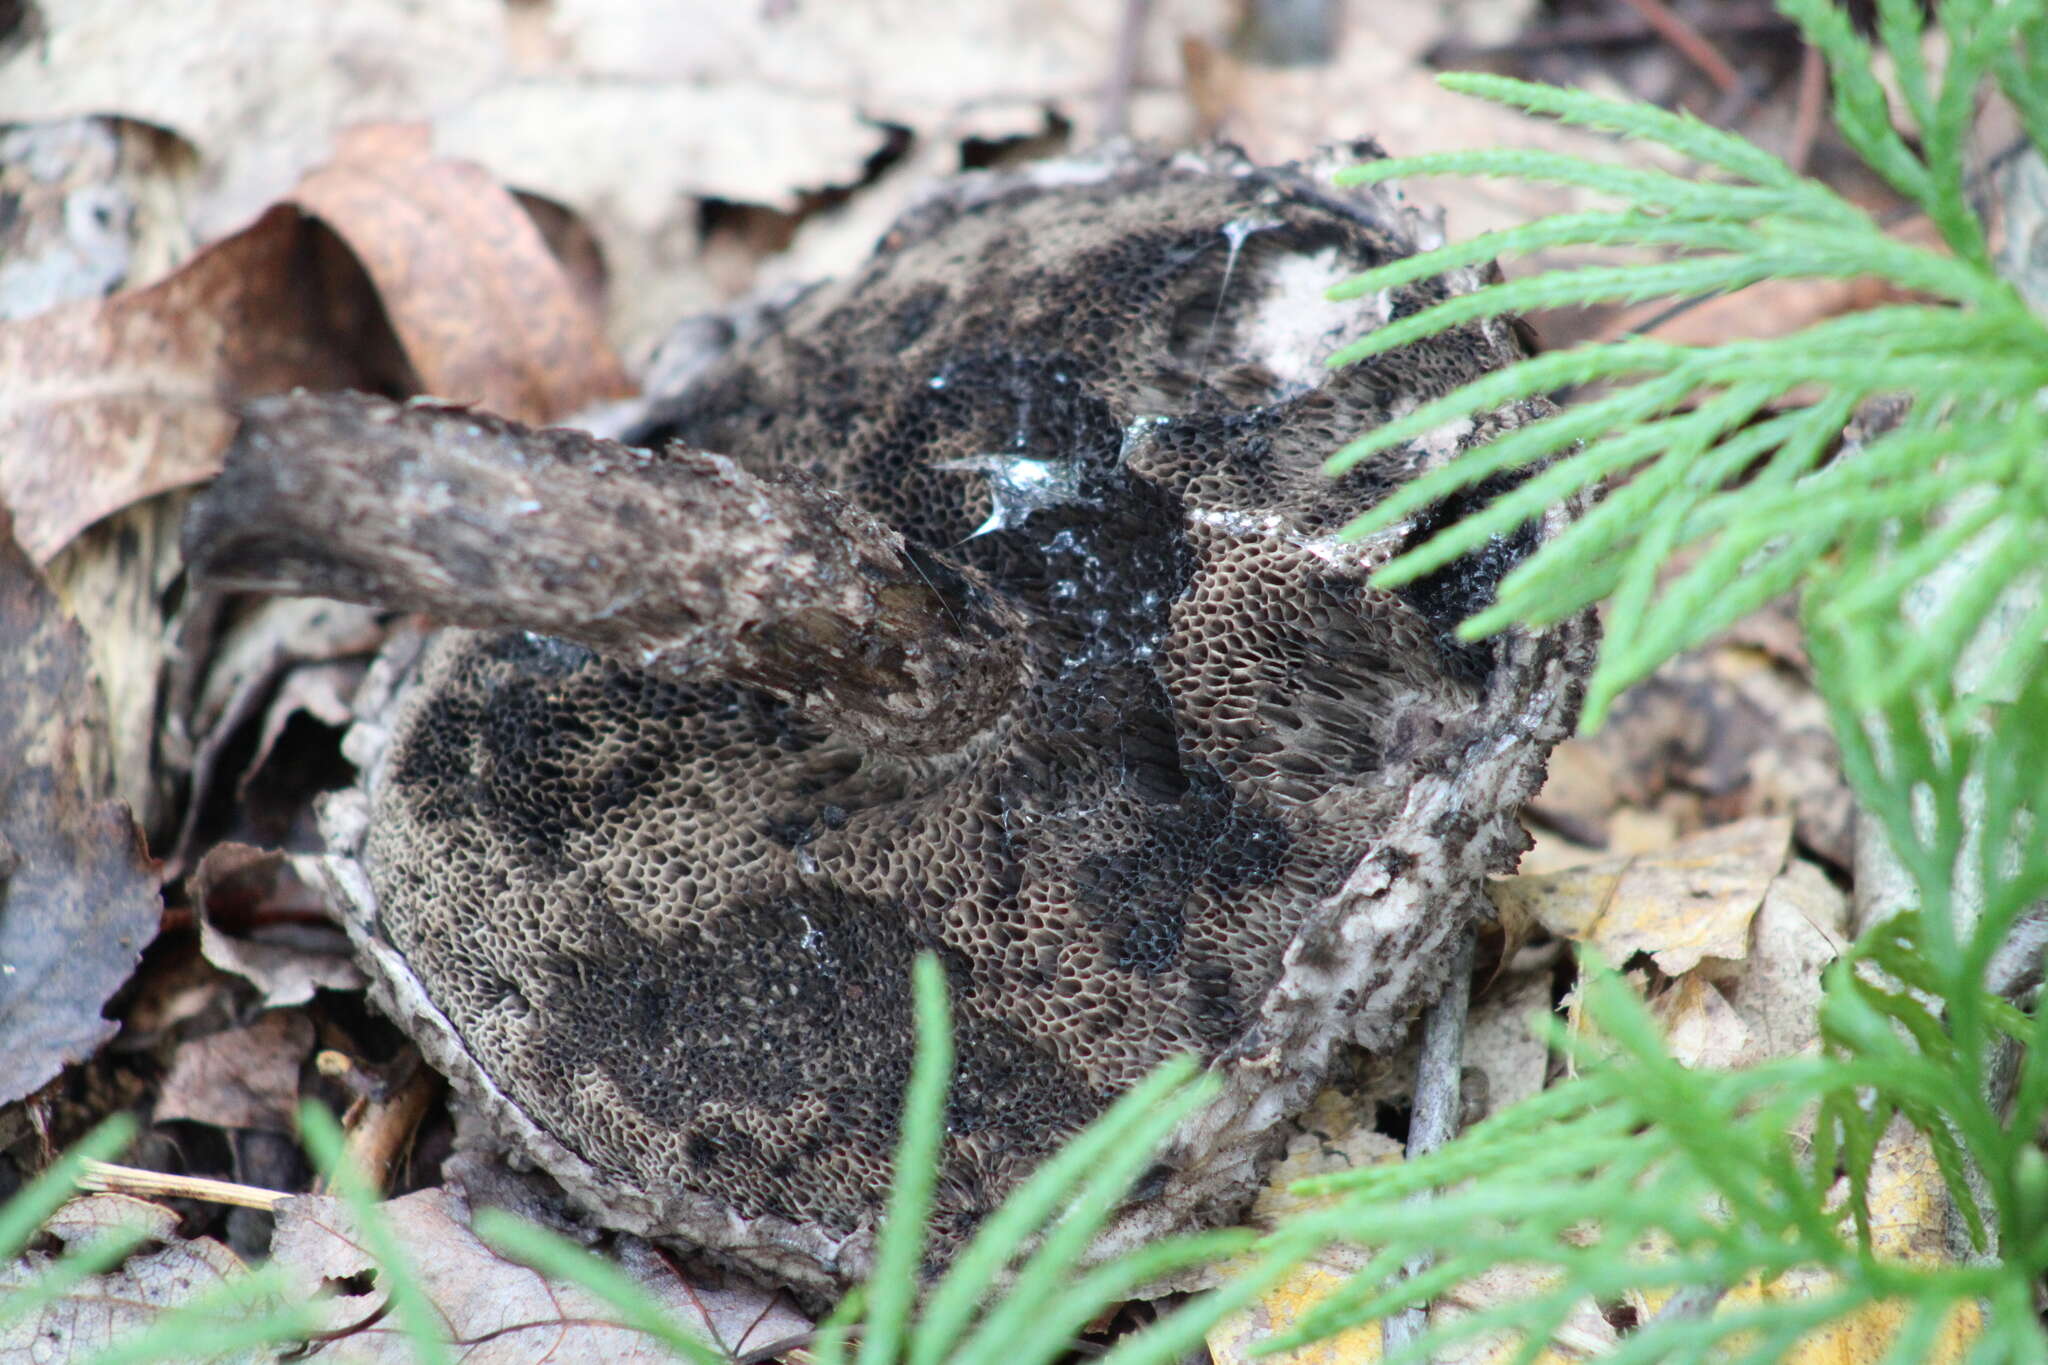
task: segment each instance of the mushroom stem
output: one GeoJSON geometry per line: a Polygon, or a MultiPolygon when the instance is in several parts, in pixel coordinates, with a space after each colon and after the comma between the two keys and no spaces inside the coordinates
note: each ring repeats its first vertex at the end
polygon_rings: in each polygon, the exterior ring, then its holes
{"type": "Polygon", "coordinates": [[[1020,689],[1026,668],[1018,619],[968,571],[906,543],[900,534],[835,493],[801,477],[758,478],[724,456],[675,448],[655,454],[566,429],[534,430],[479,411],[419,401],[403,404],[359,394],[292,394],[249,403],[221,475],[195,505],[184,527],[184,553],[200,583],[225,588],[325,596],[426,613],[456,625],[544,633],[673,677],[727,679],[785,699],[830,728],[892,753],[934,753],[954,748],[988,725],[1020,689]]]}

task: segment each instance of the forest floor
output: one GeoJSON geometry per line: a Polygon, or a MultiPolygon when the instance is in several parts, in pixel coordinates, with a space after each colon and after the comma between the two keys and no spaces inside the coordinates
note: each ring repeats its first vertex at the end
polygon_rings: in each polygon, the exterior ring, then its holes
{"type": "MultiPolygon", "coordinates": [[[[1760,0],[1413,0],[1257,6],[1246,0],[1003,0],[957,5],[486,0],[322,6],[258,0],[141,6],[0,4],[0,503],[0,839],[0,1197],[110,1113],[143,1122],[123,1166],[242,1186],[250,1207],[175,1185],[151,1252],[73,1292],[67,1354],[128,1328],[243,1263],[271,1257],[360,1329],[326,1349],[352,1361],[404,1356],[340,1206],[318,1192],[295,1132],[300,1101],[324,1101],[381,1163],[404,1238],[467,1360],[634,1357],[650,1348],[567,1291],[496,1258],[470,1235],[442,1172],[456,1135],[443,1090],[374,1007],[321,898],[314,799],[355,777],[341,747],[352,695],[393,622],[366,607],[203,594],[184,583],[177,530],[194,490],[216,470],[241,400],[297,385],[453,396],[528,422],[577,422],[660,391],[660,343],[679,320],[855,267],[897,214],[936,177],[1060,156],[1119,133],[1174,147],[1227,138],[1267,163],[1366,135],[1396,155],[1512,144],[1626,161],[1655,153],[1444,92],[1439,71],[1486,70],[1652,101],[1746,135],[1922,241],[1929,233],[1830,133],[1825,73],[1791,24],[1760,0]]],[[[1575,944],[1623,966],[1687,1063],[1731,1067],[1815,1047],[1820,971],[1881,907],[1860,887],[1853,812],[1790,605],[1779,604],[1638,686],[1599,733],[1565,743],[1526,818],[1536,849],[1490,891],[1500,917],[1482,936],[1465,1060],[1467,1122],[1543,1089],[1567,1066],[1530,1018],[1575,1019],[1575,944]]],[[[1778,334],[1883,300],[1861,283],[1770,283],[1675,313],[1651,304],[1535,318],[1551,348],[1638,331],[1685,344],[1778,334]]],[[[1408,1055],[1377,1059],[1318,1104],[1255,1218],[1279,1216],[1286,1180],[1340,1163],[1400,1159],[1414,1066],[1408,1055]]],[[[661,1298],[739,1357],[809,1328],[794,1304],[620,1238],[612,1247],[661,1298]]],[[[1407,186],[1461,237],[1581,205],[1571,188],[1449,179],[1407,186]]],[[[1902,1254],[1943,1253],[1928,1165],[1903,1151],[1894,1172],[1902,1254]]],[[[1283,1288],[1210,1336],[1216,1365],[1234,1365],[1318,1291],[1313,1278],[1283,1288]]],[[[1586,1304],[1553,1358],[1594,1358],[1654,1303],[1586,1304]]],[[[1438,1312],[1467,1311],[1524,1289],[1508,1275],[1445,1295],[1438,1312]]],[[[30,1358],[18,1326],[0,1326],[0,1360],[30,1358]]],[[[1353,1339],[1322,1359],[1375,1359],[1376,1343],[1353,1339]]],[[[1571,259],[1541,255],[1504,263],[1511,275],[1571,259]]],[[[1146,1320],[1134,1304],[1101,1337],[1146,1320]]]]}

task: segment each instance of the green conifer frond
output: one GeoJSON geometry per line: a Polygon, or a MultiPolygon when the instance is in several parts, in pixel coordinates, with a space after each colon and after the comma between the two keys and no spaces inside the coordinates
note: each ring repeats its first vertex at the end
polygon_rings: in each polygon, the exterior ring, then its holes
{"type": "MultiPolygon", "coordinates": [[[[1493,606],[1463,626],[1468,638],[1521,622],[1545,624],[1609,598],[1608,643],[1589,693],[1585,723],[1593,726],[1621,689],[1883,527],[1889,543],[1922,535],[1895,522],[1946,518],[1957,493],[1994,488],[2004,506],[1971,526],[1992,540],[1982,585],[1890,659],[1884,686],[1914,686],[1941,669],[2027,569],[2026,548],[2048,541],[2037,446],[2024,437],[2035,395],[2048,381],[2048,328],[1990,267],[1981,229],[1963,197],[1967,95],[1994,69],[2016,87],[2048,64],[2040,5],[1942,7],[1953,54],[1938,80],[1921,59],[1918,6],[1888,4],[1880,27],[1926,145],[1917,155],[1892,126],[1890,104],[1869,70],[1870,47],[1826,0],[1786,5],[1835,70],[1840,115],[1852,144],[1936,220],[1952,256],[1897,242],[1864,212],[1740,139],[1664,111],[1487,76],[1447,76],[1444,84],[1572,123],[1660,143],[1733,179],[1705,180],[1578,161],[1560,154],[1497,150],[1384,160],[1343,173],[1353,183],[1449,173],[1545,178],[1624,197],[1620,209],[1562,215],[1386,265],[1337,286],[1331,296],[1350,299],[1402,287],[1494,255],[1566,245],[1657,250],[1667,259],[1547,271],[1444,299],[1374,331],[1330,359],[1352,365],[1426,336],[1522,310],[1723,293],[1775,278],[1875,278],[1931,302],[1895,305],[1822,322],[1788,337],[1693,348],[1633,339],[1537,357],[1427,403],[1351,443],[1328,461],[1332,473],[1482,411],[1569,387],[1603,381],[1612,392],[1516,430],[1401,489],[1348,529],[1360,534],[1409,519],[1446,496],[1513,472],[1522,482],[1385,566],[1376,581],[1391,588],[1441,568],[1573,492],[1622,480],[1605,503],[1507,577],[1493,606]],[[1847,459],[1830,449],[1845,417],[1870,398],[1908,395],[1906,420],[1847,459]],[[1680,554],[1693,562],[1681,578],[1663,583],[1663,567],[1680,554]]],[[[1859,566],[1894,589],[1815,609],[1894,620],[1913,581],[1888,561],[1859,566]]],[[[1962,533],[1932,524],[1925,531],[1950,550],[1962,533]]],[[[2031,657],[2022,644],[2007,673],[2031,657]]]]}

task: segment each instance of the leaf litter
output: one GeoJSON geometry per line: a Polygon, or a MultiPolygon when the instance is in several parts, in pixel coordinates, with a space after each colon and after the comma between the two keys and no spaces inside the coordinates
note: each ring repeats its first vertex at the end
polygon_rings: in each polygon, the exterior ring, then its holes
{"type": "MultiPolygon", "coordinates": [[[[600,0],[353,6],[331,13],[271,0],[208,0],[210,18],[81,2],[49,9],[39,42],[0,49],[0,119],[59,119],[86,166],[109,144],[162,156],[176,192],[123,200],[85,183],[43,193],[45,223],[72,201],[113,205],[113,238],[50,232],[12,259],[55,262],[47,305],[0,324],[0,493],[29,552],[7,565],[4,628],[58,658],[36,722],[0,720],[17,752],[63,750],[81,774],[61,813],[7,792],[0,949],[45,893],[22,853],[59,844],[78,879],[102,878],[91,913],[127,915],[120,932],[90,932],[99,985],[35,997],[59,1064],[91,1057],[118,1025],[99,1016],[162,919],[204,949],[173,995],[138,989],[169,1070],[154,1084],[155,1118],[185,1132],[275,1132],[303,1094],[345,1104],[393,1045],[353,992],[359,977],[320,916],[319,881],[294,851],[309,794],[254,779],[317,764],[383,621],[354,607],[183,600],[151,527],[176,526],[179,492],[210,475],[242,399],[298,385],[438,392],[545,422],[628,391],[613,342],[639,357],[670,323],[755,285],[842,271],[928,179],[966,165],[1087,142],[1098,129],[1117,7],[977,6],[942,23],[880,7],[635,8],[600,0]],[[183,262],[175,231],[121,255],[119,243],[184,195],[182,228],[213,244],[183,262]],[[148,854],[113,796],[126,797],[175,857],[167,913],[148,854]],[[359,1064],[349,1085],[307,1063],[312,1038],[359,1064]],[[280,847],[220,842],[261,825],[280,847]],[[297,813],[232,814],[283,801],[297,813]]],[[[1814,1047],[1819,975],[1851,931],[1838,879],[1852,864],[1846,792],[1783,611],[1669,666],[1598,736],[1563,747],[1531,812],[1542,861],[1495,884],[1503,931],[1481,963],[1465,1061],[1467,1123],[1541,1089],[1561,1067],[1534,1018],[1562,1009],[1572,942],[1629,961],[1672,1045],[1694,1063],[1741,1065],[1814,1047]]],[[[1632,151],[1446,95],[1429,79],[1428,50],[1485,32],[1499,44],[1544,22],[1528,0],[1458,7],[1404,0],[1339,24],[1325,64],[1262,65],[1223,3],[1159,3],[1139,42],[1126,115],[1134,132],[1180,142],[1216,130],[1280,159],[1327,139],[1373,133],[1396,152],[1509,142],[1628,157],[1632,151]]],[[[434,1305],[485,1360],[637,1353],[644,1345],[571,1291],[499,1259],[469,1233],[460,1195],[434,1182],[449,1123],[439,1115],[415,1136],[427,1153],[395,1163],[404,1239],[427,1268],[434,1305]]],[[[1399,1159],[1385,1116],[1407,1105],[1411,1058],[1361,1059],[1353,1086],[1319,1101],[1253,1217],[1281,1216],[1288,1181],[1344,1163],[1399,1159]]],[[[270,1251],[341,1330],[375,1317],[383,1299],[335,1201],[309,1195],[289,1202],[270,1251]]],[[[807,1327],[787,1306],[679,1269],[644,1244],[618,1239],[628,1271],[737,1352],[807,1327]]],[[[1420,188],[1462,234],[1570,206],[1570,199],[1447,180],[1420,188]]],[[[1340,1255],[1213,1332],[1212,1358],[1232,1362],[1323,1294],[1345,1269],[1340,1255]]],[[[1939,1254],[1937,1181],[1901,1147],[1888,1211],[1901,1254],[1939,1254]]],[[[116,1276],[175,1252],[218,1278],[241,1260],[147,1206],[158,1251],[133,1255],[116,1276]]],[[[1504,1272],[1447,1294],[1437,1311],[1454,1314],[1541,1289],[1504,1272]]],[[[1588,1305],[1549,1359],[1578,1359],[1615,1341],[1614,1327],[1588,1305]]],[[[381,1359],[397,1345],[391,1322],[376,1321],[325,1346],[341,1359],[381,1359]]],[[[1860,305],[1840,291],[1786,300],[1800,318],[1860,305]]],[[[113,1332],[98,1289],[65,1310],[113,1332]]],[[[1333,1358],[1377,1358],[1362,1337],[1333,1358]]],[[[6,687],[31,673],[10,648],[6,687]]],[[[1598,326],[1561,319],[1554,342],[1598,326]]],[[[86,1223],[118,1207],[75,1202],[86,1223]]]]}

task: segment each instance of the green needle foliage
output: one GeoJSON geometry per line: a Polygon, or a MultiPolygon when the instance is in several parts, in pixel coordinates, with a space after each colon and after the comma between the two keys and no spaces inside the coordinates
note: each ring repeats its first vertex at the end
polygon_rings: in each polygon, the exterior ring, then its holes
{"type": "MultiPolygon", "coordinates": [[[[1487,259],[1561,245],[1655,249],[1652,262],[1548,271],[1455,297],[1378,330],[1330,360],[1343,366],[1441,331],[1512,311],[1724,293],[1769,279],[1875,277],[1925,300],[1831,320],[1786,337],[1701,348],[1637,339],[1546,355],[1469,385],[1362,436],[1330,459],[1330,472],[1501,402],[1599,382],[1612,391],[1532,425],[1406,487],[1354,524],[1356,532],[1387,526],[1507,470],[1526,476],[1514,490],[1390,564],[1378,581],[1403,584],[1512,529],[1567,493],[1616,483],[1598,509],[1508,577],[1495,604],[1463,627],[1474,638],[1518,622],[1553,623],[1605,598],[1608,641],[1586,705],[1591,728],[1623,688],[1774,596],[1804,583],[1811,618],[1850,650],[1852,699],[1862,708],[1942,686],[1957,655],[2013,600],[2039,601],[2048,501],[2037,394],[2048,379],[2048,328],[1992,266],[1981,223],[1969,207],[1962,148],[1981,85],[1994,79],[2019,109],[2037,147],[2048,133],[2048,25],[2038,3],[1943,3],[1951,57],[1936,79],[1919,57],[1923,18],[1918,0],[1882,0],[1880,25],[1922,140],[1917,152],[1896,132],[1866,44],[1831,0],[1786,0],[1783,7],[1829,60],[1842,133],[1875,169],[1928,213],[1950,249],[1944,254],[1895,241],[1864,211],[1745,140],[1663,110],[1485,75],[1446,75],[1444,85],[1566,122],[1660,144],[1699,168],[1692,176],[1598,164],[1549,153],[1496,149],[1380,161],[1342,173],[1347,184],[1458,173],[1562,182],[1616,198],[1615,209],[1556,216],[1388,264],[1339,286],[1334,297],[1364,296],[1487,259]],[[1928,569],[1968,548],[1979,560],[1973,584],[1934,619],[1912,620],[1906,605],[1928,569]],[[1906,404],[1898,423],[1851,454],[1837,440],[1857,405],[1882,396],[1906,404]],[[1682,552],[1692,562],[1667,582],[1661,572],[1682,552]]],[[[2010,679],[2040,666],[2041,630],[2006,630],[1993,665],[2010,679]]]]}
{"type": "Polygon", "coordinates": [[[1869,215],[1749,143],[1678,114],[1487,76],[1445,76],[1445,85],[1572,123],[1661,144],[1697,168],[1691,176],[1597,165],[1551,154],[1496,150],[1381,161],[1343,173],[1350,184],[1448,173],[1558,181],[1613,196],[1615,209],[1557,216],[1375,269],[1333,292],[1354,298],[1498,256],[1565,244],[1654,250],[1651,262],[1550,271],[1456,297],[1381,329],[1334,358],[1336,366],[1509,311],[1730,292],[1767,279],[1876,277],[1923,301],[1831,320],[1786,338],[1690,348],[1637,338],[1542,356],[1467,386],[1362,437],[1330,459],[1331,472],[1503,401],[1599,383],[1602,393],[1479,449],[1395,494],[1352,529],[1384,528],[1490,479],[1509,490],[1385,567],[1381,584],[1411,582],[1580,489],[1605,494],[1592,511],[1509,576],[1466,635],[1557,621],[1604,600],[1608,637],[1588,698],[1589,727],[1626,686],[1770,598],[1797,589],[1811,657],[1854,791],[1904,869],[1911,894],[1827,973],[1821,1052],[1724,1075],[1679,1067],[1631,990],[1594,968],[1586,1010],[1609,1048],[1580,1077],[1494,1118],[1432,1157],[1320,1181],[1337,1206],[1276,1234],[1266,1254],[1276,1264],[1335,1239],[1375,1258],[1276,1350],[1380,1317],[1504,1263],[1541,1271],[1539,1296],[1438,1326],[1400,1357],[1418,1360],[1450,1343],[1504,1333],[1534,1360],[1575,1306],[1685,1290],[1700,1297],[1800,1277],[1806,1293],[1654,1318],[1626,1337],[1612,1360],[1775,1360],[1798,1341],[1878,1304],[1896,1317],[1887,1360],[1914,1362],[1966,1340],[1972,1361],[2048,1358],[2038,1311],[2048,1270],[2048,1039],[2040,1013],[1992,990],[1994,960],[2024,922],[2048,911],[2048,471],[2040,406],[2048,381],[2048,328],[1995,268],[1964,170],[1965,135],[1987,81],[2013,101],[2035,152],[2048,148],[2048,19],[2039,0],[1947,0],[1938,8],[1949,56],[1938,72],[1922,58],[1925,14],[1917,0],[1878,0],[1878,39],[1892,58],[1918,147],[1899,136],[1867,43],[1830,0],[1780,0],[1830,65],[1838,124],[1850,145],[1939,228],[1945,254],[1894,242],[1869,215]],[[1881,1148],[1915,1135],[1933,1157],[1969,1247],[1956,1261],[1904,1260],[1874,1232],[1870,1201],[1881,1148]],[[1850,417],[1882,398],[1891,416],[1845,441],[1850,417]]]}

